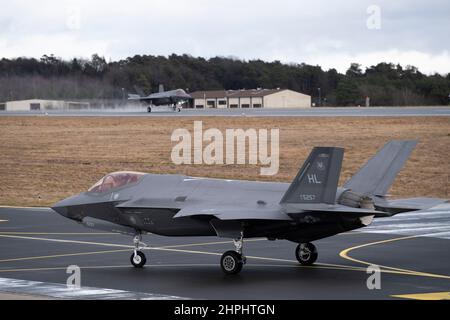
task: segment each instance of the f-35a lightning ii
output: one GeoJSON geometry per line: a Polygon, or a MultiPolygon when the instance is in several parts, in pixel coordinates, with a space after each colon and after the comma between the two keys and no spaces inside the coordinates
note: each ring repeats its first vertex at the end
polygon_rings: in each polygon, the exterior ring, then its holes
{"type": "Polygon", "coordinates": [[[168,106],[174,110],[172,111],[181,112],[181,105],[192,99],[193,98],[182,89],[178,89],[169,91],[164,91],[164,87],[160,84],[160,90],[158,93],[154,93],[147,96],[142,96],[135,94],[129,94],[128,101],[138,101],[143,103],[147,106],[147,110],[150,114],[153,108],[161,106],[168,106]]]}
{"type": "Polygon", "coordinates": [[[243,251],[244,239],[262,237],[270,240],[283,239],[298,243],[295,254],[301,265],[312,265],[318,257],[317,248],[310,242],[367,226],[376,218],[389,217],[398,213],[421,210],[446,202],[441,199],[421,198],[389,200],[386,195],[397,174],[404,165],[416,145],[415,141],[391,141],[369,161],[349,180],[342,187],[338,186],[344,149],[335,147],[315,147],[291,184],[281,183],[238,181],[191,177],[178,175],[162,175],[131,172],[120,172],[107,175],[86,192],[64,200],[54,205],[53,210],[88,227],[134,236],[135,248],[130,258],[132,265],[139,268],[145,266],[146,258],[143,252],[142,234],[151,233],[167,236],[217,236],[234,240],[235,250],[225,252],[221,259],[221,268],[227,274],[238,274],[246,261],[243,251]]]}

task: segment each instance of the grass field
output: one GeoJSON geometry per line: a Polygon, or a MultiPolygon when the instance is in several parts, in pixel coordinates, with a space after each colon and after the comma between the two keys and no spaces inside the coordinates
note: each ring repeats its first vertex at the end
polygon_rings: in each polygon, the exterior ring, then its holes
{"type": "Polygon", "coordinates": [[[194,120],[189,118],[102,118],[0,117],[0,205],[46,206],[70,195],[87,190],[90,186],[108,172],[128,170],[156,173],[175,173],[191,175],[235,179],[277,181],[290,182],[309,153],[312,147],[317,145],[346,147],[341,182],[345,181],[385,143],[393,139],[419,139],[420,143],[407,164],[398,177],[391,191],[392,196],[429,196],[450,198],[450,117],[392,118],[236,118],[202,117],[204,129],[215,127],[222,130],[229,128],[280,129],[280,169],[278,175],[271,177],[259,176],[259,167],[250,165],[209,166],[205,165],[177,166],[171,162],[171,150],[175,144],[169,139],[175,128],[186,128],[192,132],[194,120]]]}

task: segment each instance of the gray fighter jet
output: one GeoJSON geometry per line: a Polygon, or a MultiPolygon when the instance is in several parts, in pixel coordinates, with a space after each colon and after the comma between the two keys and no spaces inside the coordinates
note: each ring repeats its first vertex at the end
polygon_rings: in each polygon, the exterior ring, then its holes
{"type": "Polygon", "coordinates": [[[56,203],[52,209],[64,216],[91,228],[120,233],[134,236],[134,250],[130,259],[133,266],[142,268],[147,261],[143,251],[142,234],[149,233],[167,236],[217,236],[234,240],[235,250],[225,252],[221,259],[221,268],[227,274],[239,273],[246,261],[243,251],[243,239],[261,237],[270,240],[284,239],[298,243],[295,254],[301,265],[312,265],[318,257],[317,248],[310,242],[367,226],[376,218],[387,217],[403,212],[423,210],[447,201],[440,199],[422,198],[389,200],[386,195],[392,183],[416,145],[415,141],[391,141],[353,176],[342,188],[338,186],[344,149],[335,147],[318,147],[314,148],[292,183],[252,182],[190,177],[189,176],[148,174],[133,172],[120,172],[107,175],[86,192],[56,203]]]}
{"type": "Polygon", "coordinates": [[[147,96],[142,96],[135,94],[129,94],[128,101],[138,101],[147,105],[147,111],[152,112],[153,107],[164,106],[168,106],[174,110],[172,111],[180,112],[182,104],[187,102],[193,98],[182,89],[178,89],[169,91],[164,91],[164,87],[160,85],[160,90],[158,93],[154,93],[147,96]]]}

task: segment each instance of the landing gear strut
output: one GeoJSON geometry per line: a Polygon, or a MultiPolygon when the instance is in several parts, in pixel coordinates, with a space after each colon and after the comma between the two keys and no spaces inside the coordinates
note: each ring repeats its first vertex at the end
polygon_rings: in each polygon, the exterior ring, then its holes
{"type": "Polygon", "coordinates": [[[246,262],[246,258],[244,257],[242,252],[243,246],[243,233],[241,233],[241,237],[235,240],[234,239],[235,251],[228,251],[223,254],[221,260],[221,268],[225,274],[238,274],[242,270],[243,266],[246,262]]]}
{"type": "Polygon", "coordinates": [[[141,268],[145,265],[147,260],[145,255],[141,250],[148,245],[142,242],[142,236],[140,233],[135,236],[133,240],[135,249],[133,253],[130,258],[130,261],[133,266],[137,268],[141,268]]]}
{"type": "Polygon", "coordinates": [[[176,105],[178,104],[173,104],[172,107],[173,111],[176,112],[181,112],[181,108],[176,105]]]}
{"type": "Polygon", "coordinates": [[[297,246],[295,254],[296,254],[296,257],[300,264],[308,266],[313,265],[316,261],[318,257],[318,255],[317,248],[311,243],[302,243],[297,246]]]}

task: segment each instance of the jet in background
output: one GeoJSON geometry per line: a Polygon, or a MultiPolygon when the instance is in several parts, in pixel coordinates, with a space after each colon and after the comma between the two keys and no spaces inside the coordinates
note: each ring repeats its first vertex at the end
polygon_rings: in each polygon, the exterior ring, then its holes
{"type": "Polygon", "coordinates": [[[139,268],[145,266],[146,258],[142,250],[146,245],[142,243],[142,234],[149,233],[167,236],[217,236],[234,240],[235,249],[224,253],[220,262],[222,270],[227,274],[238,274],[246,261],[243,249],[244,239],[251,238],[283,239],[298,243],[295,253],[297,259],[301,265],[312,265],[318,259],[318,253],[313,241],[370,225],[374,218],[385,218],[400,213],[427,209],[447,201],[442,199],[421,198],[389,200],[386,194],[416,145],[416,141],[390,141],[349,180],[342,187],[338,187],[344,151],[341,147],[315,147],[291,184],[281,183],[241,181],[201,178],[178,175],[162,175],[131,172],[120,172],[107,175],[85,192],[55,204],[52,209],[64,216],[91,228],[134,236],[134,250],[130,258],[132,265],[139,268]]]}
{"type": "Polygon", "coordinates": [[[173,111],[180,112],[183,104],[190,101],[193,98],[182,89],[178,89],[169,91],[164,91],[164,86],[160,85],[158,93],[154,93],[147,96],[143,96],[136,94],[129,94],[128,101],[138,101],[147,105],[147,110],[150,114],[155,107],[165,106],[173,109],[173,111]]]}

